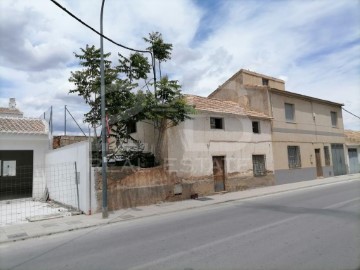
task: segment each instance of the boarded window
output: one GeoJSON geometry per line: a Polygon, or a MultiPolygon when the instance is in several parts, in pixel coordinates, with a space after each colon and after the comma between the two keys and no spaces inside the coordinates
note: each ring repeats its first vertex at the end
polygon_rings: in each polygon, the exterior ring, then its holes
{"type": "Polygon", "coordinates": [[[253,162],[253,172],[254,176],[261,176],[266,175],[265,157],[265,155],[254,155],[252,156],[253,162]]]}
{"type": "Polygon", "coordinates": [[[286,121],[293,122],[294,120],[294,104],[285,103],[285,115],[286,121]]]}
{"type": "Polygon", "coordinates": [[[211,129],[223,129],[223,119],[221,118],[217,118],[211,117],[210,120],[210,125],[211,129]]]}
{"type": "Polygon", "coordinates": [[[337,113],[332,111],[331,114],[331,119],[332,127],[337,127],[337,113]]]}
{"type": "Polygon", "coordinates": [[[260,123],[257,121],[253,121],[252,124],[253,133],[260,133],[260,123]]]}
{"type": "Polygon", "coordinates": [[[288,160],[289,168],[297,168],[301,167],[300,150],[299,146],[288,146],[288,160]]]}
{"type": "Polygon", "coordinates": [[[137,129],[136,122],[131,122],[127,124],[127,130],[128,134],[135,133],[137,132],[137,129]]]}
{"type": "Polygon", "coordinates": [[[329,148],[328,146],[324,146],[325,163],[326,166],[330,166],[330,155],[329,148]]]}

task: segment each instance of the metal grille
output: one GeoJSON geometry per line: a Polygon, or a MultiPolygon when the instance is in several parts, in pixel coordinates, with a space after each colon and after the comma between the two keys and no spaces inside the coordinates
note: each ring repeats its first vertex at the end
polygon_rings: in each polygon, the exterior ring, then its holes
{"type": "Polygon", "coordinates": [[[253,155],[253,170],[254,176],[261,176],[266,175],[266,168],[265,163],[266,165],[266,160],[265,155],[253,155]]]}
{"type": "Polygon", "coordinates": [[[45,167],[37,166],[17,166],[12,176],[0,177],[0,226],[4,226],[12,224],[23,223],[35,220],[44,219],[55,216],[70,215],[69,211],[77,209],[79,203],[76,178],[75,163],[62,163],[45,167]]]}
{"type": "Polygon", "coordinates": [[[288,158],[289,168],[297,168],[301,167],[300,151],[299,146],[288,146],[288,158]]]}
{"type": "Polygon", "coordinates": [[[290,122],[294,121],[294,106],[293,104],[285,103],[285,115],[286,121],[292,121],[290,122]]]}

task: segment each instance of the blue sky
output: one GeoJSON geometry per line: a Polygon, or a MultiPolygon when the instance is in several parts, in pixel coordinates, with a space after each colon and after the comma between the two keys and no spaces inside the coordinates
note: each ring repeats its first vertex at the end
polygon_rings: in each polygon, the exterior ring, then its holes
{"type": "MultiPolygon", "coordinates": [[[[105,0],[104,31],[106,35],[123,44],[141,49],[147,47],[141,38],[154,30],[161,32],[165,40],[173,44],[173,53],[171,61],[163,65],[163,71],[182,83],[184,92],[206,96],[232,75],[242,68],[284,79],[287,90],[324,99],[344,103],[347,110],[360,116],[360,2],[356,0],[335,1],[323,0],[284,1],[246,0],[167,0],[105,0]]],[[[7,106],[9,97],[15,97],[19,108],[29,117],[38,117],[52,105],[60,126],[63,118],[63,108],[65,103],[80,123],[86,107],[80,98],[67,93],[71,87],[68,81],[70,72],[78,68],[73,53],[90,43],[99,46],[99,38],[70,17],[48,0],[23,1],[17,0],[6,0],[0,2],[0,31],[2,37],[0,43],[0,106],[7,106]]],[[[98,30],[101,0],[58,0],[61,4],[98,30]]],[[[345,128],[360,130],[360,120],[343,112],[345,128]]],[[[125,55],[129,53],[105,41],[105,51],[110,51],[114,62],[118,52],[125,55]]]]}

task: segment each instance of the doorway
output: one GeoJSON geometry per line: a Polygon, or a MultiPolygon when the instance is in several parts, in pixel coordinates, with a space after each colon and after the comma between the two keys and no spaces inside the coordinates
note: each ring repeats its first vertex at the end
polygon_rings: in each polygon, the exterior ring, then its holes
{"type": "Polygon", "coordinates": [[[212,157],[213,163],[213,170],[214,182],[214,186],[215,192],[220,192],[225,190],[225,157],[223,156],[214,156],[212,157]]]}
{"type": "Polygon", "coordinates": [[[315,149],[315,155],[316,167],[317,177],[321,177],[323,176],[323,172],[322,168],[321,161],[320,149],[315,149]]]}

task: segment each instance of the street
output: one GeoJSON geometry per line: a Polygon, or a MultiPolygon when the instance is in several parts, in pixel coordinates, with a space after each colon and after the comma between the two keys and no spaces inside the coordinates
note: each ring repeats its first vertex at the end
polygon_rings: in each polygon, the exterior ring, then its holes
{"type": "Polygon", "coordinates": [[[267,196],[220,204],[157,216],[134,220],[93,228],[0,245],[0,269],[88,269],[179,269],[183,270],[212,269],[307,269],[311,270],[322,269],[360,269],[360,181],[355,180],[330,185],[314,187],[267,196]]]}

